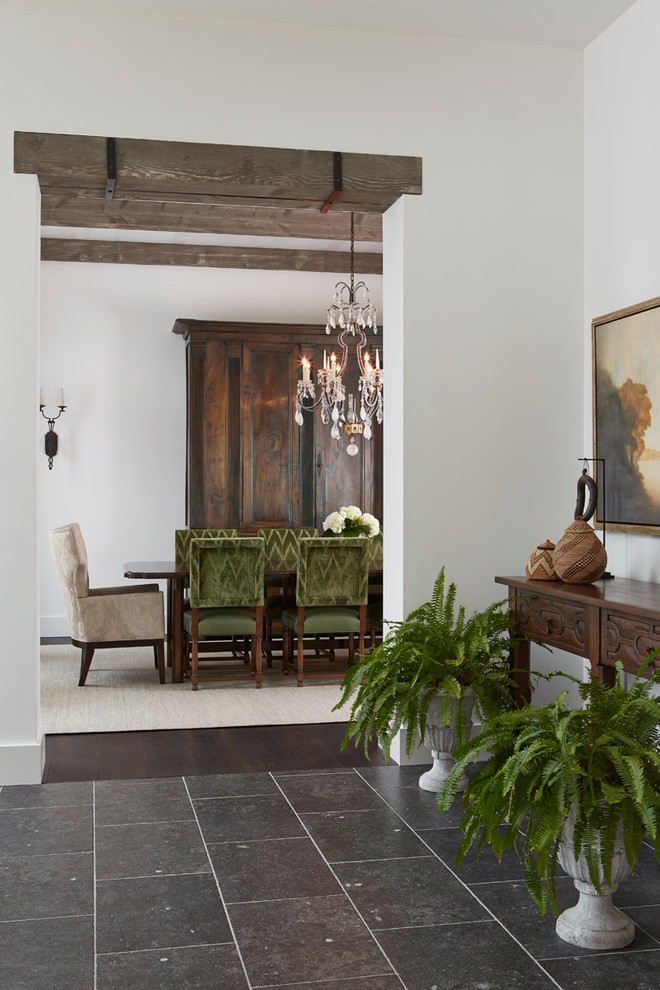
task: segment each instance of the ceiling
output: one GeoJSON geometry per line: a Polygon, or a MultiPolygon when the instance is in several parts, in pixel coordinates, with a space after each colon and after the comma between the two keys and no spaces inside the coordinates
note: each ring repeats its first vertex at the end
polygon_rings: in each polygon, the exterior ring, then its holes
{"type": "MultiPolygon", "coordinates": [[[[342,195],[322,217],[318,210],[332,190],[333,167],[329,152],[306,152],[116,139],[117,181],[113,196],[106,195],[107,166],[106,138],[63,135],[16,134],[15,170],[38,174],[42,195],[42,259],[47,260],[315,271],[347,271],[349,263],[349,211],[355,211],[355,272],[362,275],[382,273],[382,214],[401,194],[421,194],[421,158],[344,155],[342,195]],[[254,152],[265,154],[254,170],[254,152]]],[[[88,6],[212,13],[223,17],[325,28],[350,25],[351,29],[583,48],[630,8],[636,0],[405,0],[335,0],[330,4],[311,0],[85,0],[88,6]]]]}
{"type": "Polygon", "coordinates": [[[634,4],[635,0],[404,0],[332,0],[331,4],[316,0],[182,0],[87,0],[87,4],[208,12],[229,18],[324,27],[349,26],[353,29],[431,36],[453,37],[578,48],[584,48],[634,4]]]}

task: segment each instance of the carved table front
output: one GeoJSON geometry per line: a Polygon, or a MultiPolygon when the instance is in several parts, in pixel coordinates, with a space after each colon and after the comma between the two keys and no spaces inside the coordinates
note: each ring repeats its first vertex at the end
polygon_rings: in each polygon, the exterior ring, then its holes
{"type": "MultiPolygon", "coordinates": [[[[587,585],[567,584],[563,582],[531,580],[526,577],[498,577],[494,581],[507,586],[516,631],[525,638],[512,650],[512,662],[520,694],[529,701],[529,640],[533,639],[588,659],[594,672],[612,684],[614,677],[614,664],[620,659],[625,670],[634,674],[649,653],[660,646],[660,584],[617,578],[595,582],[587,585]]],[[[655,660],[655,666],[660,668],[660,660],[655,660]]]]}

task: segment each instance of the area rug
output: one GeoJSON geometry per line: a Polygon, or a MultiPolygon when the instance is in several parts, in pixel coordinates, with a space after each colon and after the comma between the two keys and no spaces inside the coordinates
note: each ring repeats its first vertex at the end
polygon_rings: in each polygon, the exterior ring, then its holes
{"type": "Polygon", "coordinates": [[[193,693],[189,682],[174,685],[168,681],[171,674],[167,669],[168,683],[161,685],[154,665],[153,652],[149,647],[100,651],[96,653],[84,687],[77,687],[80,667],[80,651],[69,645],[41,646],[41,717],[43,731],[49,734],[314,723],[348,721],[348,708],[332,711],[340,696],[340,682],[307,681],[303,688],[298,688],[294,677],[283,675],[276,657],[272,668],[264,667],[263,687],[258,691],[252,682],[210,682],[193,693]]]}

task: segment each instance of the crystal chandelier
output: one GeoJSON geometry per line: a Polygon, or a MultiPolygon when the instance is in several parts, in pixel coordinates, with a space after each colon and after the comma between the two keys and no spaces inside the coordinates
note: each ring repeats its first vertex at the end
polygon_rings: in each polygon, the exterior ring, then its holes
{"type": "Polygon", "coordinates": [[[326,349],[323,354],[323,366],[317,370],[318,398],[312,376],[310,360],[302,357],[302,377],[297,384],[295,419],[300,427],[303,423],[303,411],[313,411],[320,407],[322,423],[331,424],[331,436],[341,443],[342,433],[350,437],[346,452],[352,457],[358,453],[357,436],[363,435],[365,440],[371,439],[373,417],[380,424],[383,419],[383,371],[380,365],[380,355],[376,348],[374,364],[366,349],[368,328],[377,334],[376,310],[370,301],[369,291],[363,280],[355,284],[354,269],[354,214],[351,212],[350,255],[350,285],[342,281],[336,283],[333,301],[327,312],[326,335],[338,329],[337,351],[332,351],[329,358],[326,349]],[[355,394],[350,390],[349,343],[354,345],[358,371],[357,382],[359,411],[356,411],[355,394]]]}

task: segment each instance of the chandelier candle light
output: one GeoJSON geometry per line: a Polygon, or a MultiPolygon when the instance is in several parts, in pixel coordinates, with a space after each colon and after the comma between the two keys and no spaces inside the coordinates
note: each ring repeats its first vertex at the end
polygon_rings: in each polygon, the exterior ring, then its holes
{"type": "Polygon", "coordinates": [[[346,452],[354,457],[359,451],[355,436],[362,434],[366,440],[371,440],[373,416],[380,425],[383,419],[383,371],[381,367],[379,351],[375,350],[375,363],[365,349],[367,342],[366,330],[371,329],[377,334],[376,311],[370,300],[368,288],[362,280],[355,285],[354,268],[354,214],[351,213],[351,238],[350,285],[342,281],[336,283],[333,301],[327,313],[326,335],[339,328],[337,347],[342,349],[340,357],[333,350],[329,357],[326,349],[323,353],[323,366],[317,370],[317,382],[320,392],[317,398],[309,359],[302,357],[302,378],[298,381],[295,412],[295,419],[300,427],[303,423],[303,411],[313,411],[320,407],[322,423],[332,423],[331,436],[341,442],[342,433],[350,437],[346,452]],[[358,370],[359,416],[353,392],[347,392],[347,371],[349,355],[349,339],[354,338],[358,370]]]}

